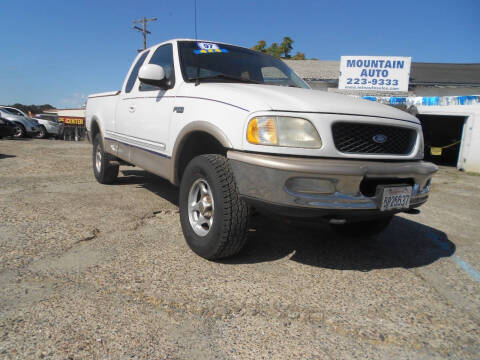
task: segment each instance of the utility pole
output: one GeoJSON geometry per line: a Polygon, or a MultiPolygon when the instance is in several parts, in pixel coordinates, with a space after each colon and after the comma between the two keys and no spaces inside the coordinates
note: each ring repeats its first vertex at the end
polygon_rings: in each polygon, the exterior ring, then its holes
{"type": "MultiPolygon", "coordinates": [[[[156,21],[157,19],[156,17],[148,19],[145,17],[141,18],[143,19],[137,20],[136,20],[133,22],[134,24],[133,28],[143,33],[143,50],[145,50],[146,48],[146,36],[147,34],[151,34],[151,32],[147,30],[147,23],[152,21],[156,21]],[[139,27],[135,25],[141,23],[142,24],[142,28],[139,28],[139,27]]],[[[142,50],[138,50],[141,51],[143,51],[142,50]]]]}

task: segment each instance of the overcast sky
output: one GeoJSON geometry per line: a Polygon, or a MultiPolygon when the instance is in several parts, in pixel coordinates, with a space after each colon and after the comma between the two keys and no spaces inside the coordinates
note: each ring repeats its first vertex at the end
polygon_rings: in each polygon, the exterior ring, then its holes
{"type": "MultiPolygon", "coordinates": [[[[142,45],[141,34],[132,29],[132,21],[143,16],[159,18],[148,26],[152,32],[147,45],[178,37],[194,37],[194,0],[141,0],[135,1],[115,0],[43,0],[13,1],[3,0],[0,13],[0,36],[2,48],[0,59],[0,104],[22,103],[27,104],[40,104],[49,103],[57,107],[75,107],[81,105],[89,93],[119,89],[131,62],[142,45]]],[[[465,63],[480,62],[480,0],[442,0],[354,1],[252,0],[230,1],[198,0],[198,38],[225,42],[250,47],[261,39],[280,42],[285,35],[294,39],[294,52],[301,51],[309,57],[327,60],[339,60],[341,55],[382,55],[411,56],[413,62],[452,62],[465,63]]]]}

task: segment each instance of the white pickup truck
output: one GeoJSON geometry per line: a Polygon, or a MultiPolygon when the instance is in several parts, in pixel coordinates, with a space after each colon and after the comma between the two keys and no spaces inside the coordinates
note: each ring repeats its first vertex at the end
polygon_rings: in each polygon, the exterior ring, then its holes
{"type": "Polygon", "coordinates": [[[135,165],[160,176],[180,187],[179,204],[182,229],[188,245],[197,254],[208,259],[218,259],[238,254],[246,240],[251,208],[291,216],[325,220],[338,230],[360,235],[377,233],[386,227],[395,213],[413,211],[427,200],[432,176],[437,169],[434,164],[423,162],[423,136],[420,121],[410,114],[388,106],[312,89],[282,61],[262,53],[227,44],[176,38],[140,52],[131,66],[120,91],[90,95],[86,106],[86,122],[89,138],[93,144],[93,171],[97,180],[104,184],[114,182],[118,175],[119,165],[135,165]]]}

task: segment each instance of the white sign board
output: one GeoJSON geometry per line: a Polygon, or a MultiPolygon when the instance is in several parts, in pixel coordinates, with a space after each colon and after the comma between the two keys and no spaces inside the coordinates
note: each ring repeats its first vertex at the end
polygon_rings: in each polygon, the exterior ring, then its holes
{"type": "Polygon", "coordinates": [[[411,61],[411,57],[390,57],[368,56],[341,56],[339,84],[338,88],[348,90],[363,90],[386,91],[396,91],[407,92],[408,90],[411,61]]]}

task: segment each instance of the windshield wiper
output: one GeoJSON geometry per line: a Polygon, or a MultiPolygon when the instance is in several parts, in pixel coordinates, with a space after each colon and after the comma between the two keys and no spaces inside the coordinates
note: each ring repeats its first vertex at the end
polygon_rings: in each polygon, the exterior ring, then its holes
{"type": "Polygon", "coordinates": [[[245,78],[232,76],[230,75],[222,74],[218,74],[213,76],[201,77],[192,78],[189,80],[195,80],[196,82],[197,83],[206,80],[210,81],[211,80],[228,80],[246,83],[262,84],[260,82],[253,80],[245,78]]]}

